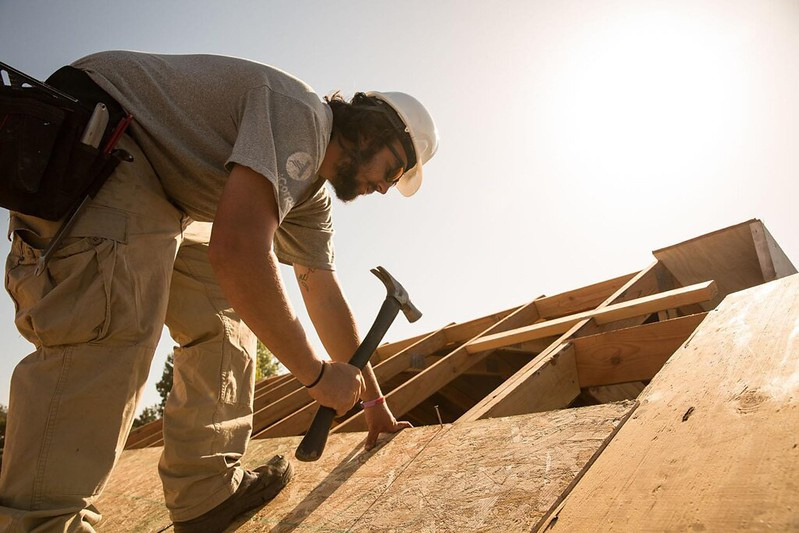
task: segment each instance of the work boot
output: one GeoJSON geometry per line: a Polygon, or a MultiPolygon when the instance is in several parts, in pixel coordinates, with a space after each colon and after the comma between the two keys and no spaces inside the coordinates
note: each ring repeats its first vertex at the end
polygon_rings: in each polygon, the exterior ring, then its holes
{"type": "Polygon", "coordinates": [[[241,482],[235,493],[216,507],[200,516],[190,520],[174,523],[174,533],[212,533],[221,532],[240,515],[261,506],[273,499],[290,480],[293,472],[291,464],[282,456],[278,456],[272,458],[267,464],[257,468],[253,471],[245,471],[241,482]]]}

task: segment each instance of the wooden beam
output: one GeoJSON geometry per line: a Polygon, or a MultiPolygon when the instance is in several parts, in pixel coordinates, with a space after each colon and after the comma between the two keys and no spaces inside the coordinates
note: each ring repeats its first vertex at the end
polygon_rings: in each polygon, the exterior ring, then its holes
{"type": "Polygon", "coordinates": [[[278,383],[266,388],[256,395],[253,402],[253,412],[258,412],[271,404],[290,394],[304,387],[294,376],[289,376],[289,379],[282,380],[278,383]]]}
{"type": "Polygon", "coordinates": [[[460,323],[450,325],[443,330],[449,344],[460,344],[483,332],[509,316],[519,310],[522,306],[516,306],[511,308],[476,319],[460,323]]]}
{"type": "MultiPolygon", "coordinates": [[[[597,308],[630,301],[636,299],[665,292],[679,287],[679,285],[675,286],[673,277],[661,263],[656,261],[626,286],[618,291],[597,308]]],[[[575,337],[591,335],[611,330],[641,325],[648,315],[644,315],[625,319],[609,324],[602,325],[592,320],[587,321],[575,333],[575,337]]]]}
{"type": "Polygon", "coordinates": [[[373,370],[379,383],[382,384],[402,372],[412,367],[415,359],[437,351],[441,349],[448,344],[445,332],[446,327],[431,333],[394,355],[390,357],[373,367],[373,370]]]}
{"type": "Polygon", "coordinates": [[[141,448],[162,445],[163,443],[163,433],[160,429],[157,433],[154,433],[143,439],[138,442],[133,448],[141,448]]]}
{"type": "Polygon", "coordinates": [[[799,425],[799,276],[795,275],[728,296],[707,318],[650,383],[639,398],[640,405],[634,417],[630,418],[542,529],[550,533],[607,530],[642,531],[740,531],[747,530],[796,531],[799,494],[796,481],[799,458],[796,430],[799,425]]]}
{"type": "Polygon", "coordinates": [[[589,396],[592,400],[592,404],[600,404],[632,400],[637,399],[641,392],[644,390],[645,386],[642,382],[632,382],[614,385],[590,387],[586,389],[581,389],[581,396],[589,396]]]}
{"type": "Polygon", "coordinates": [[[305,388],[300,388],[263,408],[253,414],[253,434],[257,433],[285,417],[313,402],[313,400],[305,388]]]}
{"type": "Polygon", "coordinates": [[[163,420],[160,418],[154,421],[135,429],[130,432],[126,441],[125,449],[134,449],[147,447],[151,443],[153,442],[154,434],[158,439],[163,429],[163,420]]]}
{"type": "Polygon", "coordinates": [[[274,421],[272,424],[253,431],[252,439],[258,439],[282,437],[301,435],[305,433],[310,425],[318,409],[318,405],[315,401],[304,406],[290,414],[274,421]]]}
{"type": "Polygon", "coordinates": [[[570,315],[590,309],[594,309],[604,301],[617,290],[634,277],[636,273],[632,273],[605,281],[597,283],[548,297],[539,298],[536,302],[537,309],[542,319],[550,319],[570,315]]]}
{"type": "MultiPolygon", "coordinates": [[[[394,415],[400,417],[437,391],[467,369],[487,356],[489,352],[474,354],[467,352],[464,346],[460,346],[444,358],[427,368],[422,372],[390,392],[386,397],[394,415]]],[[[483,333],[491,333],[516,328],[523,325],[535,322],[540,316],[533,300],[488,329],[483,333]]],[[[333,432],[346,431],[351,431],[365,427],[364,416],[363,411],[334,428],[333,432]]]]}
{"type": "MultiPolygon", "coordinates": [[[[541,350],[535,352],[512,348],[501,348],[492,351],[486,358],[478,362],[463,372],[463,375],[476,376],[488,376],[499,377],[506,379],[513,375],[522,366],[534,358],[541,350]]],[[[437,355],[427,355],[426,360],[429,366],[444,358],[447,354],[437,355]]],[[[425,367],[412,367],[404,370],[405,373],[417,374],[423,372],[425,367]]]]}
{"type": "Polygon", "coordinates": [[[664,309],[675,308],[712,299],[716,293],[716,284],[712,280],[686,287],[626,302],[615,304],[589,311],[523,327],[511,331],[483,336],[466,344],[466,350],[473,354],[539,338],[565,333],[573,326],[583,320],[592,319],[599,324],[605,324],[627,318],[653,313],[664,309]]]}
{"type": "Polygon", "coordinates": [[[502,402],[495,405],[491,412],[491,417],[511,416],[528,413],[540,412],[565,408],[581,393],[577,375],[575,353],[571,344],[566,343],[558,346],[546,357],[538,359],[530,368],[525,382],[526,394],[509,394],[504,397],[502,402]]]}
{"type": "Polygon", "coordinates": [[[293,378],[293,376],[287,372],[282,374],[270,376],[259,380],[255,383],[255,388],[256,394],[293,378]]]}
{"type": "MultiPolygon", "coordinates": [[[[464,423],[495,416],[495,413],[502,412],[506,403],[518,404],[517,398],[526,398],[537,395],[532,377],[540,367],[541,363],[552,357],[563,343],[575,336],[592,323],[590,319],[584,319],[574,325],[534,359],[477,404],[460,418],[456,423],[464,423]]],[[[642,270],[600,304],[600,309],[621,301],[626,301],[639,295],[646,294],[657,288],[656,275],[661,264],[656,261],[646,268],[642,270]]]]}
{"type": "Polygon", "coordinates": [[[576,353],[576,365],[580,388],[584,388],[652,379],[662,366],[705,318],[706,313],[673,319],[584,337],[575,338],[570,341],[576,353]]]}
{"type": "Polygon", "coordinates": [[[512,308],[489,315],[461,323],[452,323],[438,330],[395,342],[385,344],[377,348],[373,357],[377,356],[377,361],[382,361],[396,354],[421,340],[438,331],[442,331],[446,340],[446,344],[459,344],[467,340],[484,331],[517,310],[521,306],[517,306],[512,308]]]}
{"type": "MultiPolygon", "coordinates": [[[[540,318],[547,319],[571,314],[596,307],[611,294],[630,280],[637,273],[633,273],[547,297],[541,296],[536,301],[540,318]]],[[[442,328],[449,343],[456,344],[469,340],[519,309],[520,305],[512,308],[462,323],[454,323],[442,328]]],[[[375,355],[380,362],[415,343],[430,334],[429,333],[390,343],[387,343],[377,348],[375,355]]]]}

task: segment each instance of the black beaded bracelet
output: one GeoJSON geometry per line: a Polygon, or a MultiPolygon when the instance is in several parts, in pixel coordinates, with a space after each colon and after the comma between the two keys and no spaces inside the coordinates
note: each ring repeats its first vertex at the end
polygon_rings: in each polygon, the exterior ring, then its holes
{"type": "Polygon", "coordinates": [[[311,388],[317,385],[320,381],[324,373],[324,372],[326,365],[326,361],[322,361],[322,366],[319,374],[315,380],[309,385],[305,385],[306,388],[311,388]]]}

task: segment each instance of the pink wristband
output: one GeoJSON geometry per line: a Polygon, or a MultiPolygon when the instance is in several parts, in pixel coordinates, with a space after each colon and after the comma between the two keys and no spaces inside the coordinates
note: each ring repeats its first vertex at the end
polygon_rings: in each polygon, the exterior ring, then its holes
{"type": "Polygon", "coordinates": [[[364,402],[361,402],[361,406],[363,409],[370,408],[375,406],[380,405],[385,403],[385,396],[381,396],[377,398],[376,399],[364,402]]]}

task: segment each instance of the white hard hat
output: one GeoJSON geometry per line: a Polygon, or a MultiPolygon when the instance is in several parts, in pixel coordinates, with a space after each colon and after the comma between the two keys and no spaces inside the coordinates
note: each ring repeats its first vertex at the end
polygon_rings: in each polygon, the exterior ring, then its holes
{"type": "Polygon", "coordinates": [[[422,183],[422,166],[429,161],[436,152],[438,147],[439,137],[437,129],[432,117],[424,106],[416,99],[408,94],[400,92],[383,92],[371,91],[364,94],[387,103],[398,115],[405,126],[404,130],[410,137],[415,154],[415,165],[406,172],[399,180],[396,186],[402,195],[408,197],[416,193],[422,183]]]}

